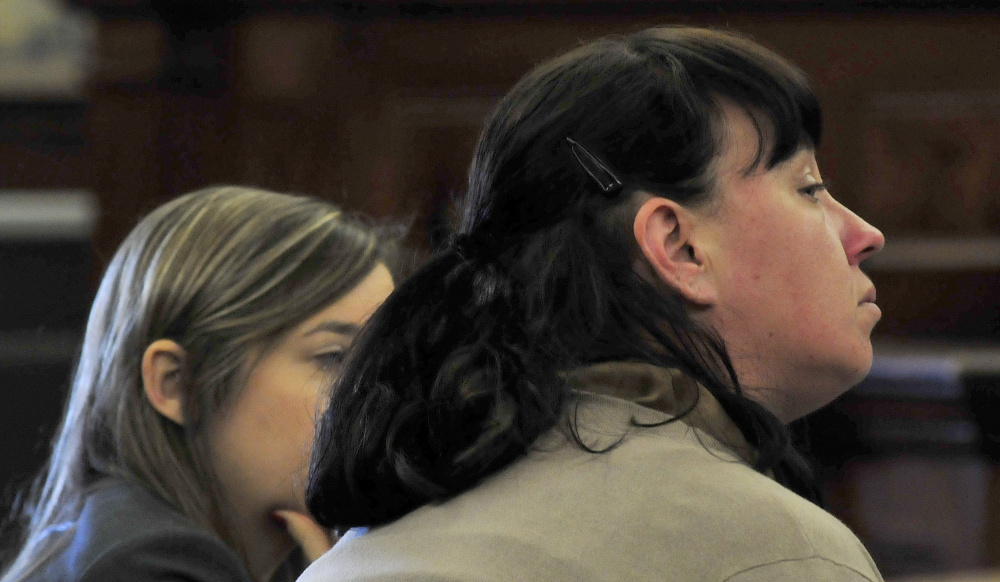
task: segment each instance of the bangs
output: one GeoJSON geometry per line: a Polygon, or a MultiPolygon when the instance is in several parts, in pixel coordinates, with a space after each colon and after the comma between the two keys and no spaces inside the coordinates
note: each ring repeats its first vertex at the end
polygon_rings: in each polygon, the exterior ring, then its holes
{"type": "Polygon", "coordinates": [[[758,149],[754,162],[755,167],[763,163],[766,169],[770,169],[790,158],[803,147],[814,148],[819,146],[822,130],[820,109],[817,99],[808,87],[785,86],[786,92],[763,94],[759,104],[743,105],[754,124],[758,137],[758,149]]]}
{"type": "Polygon", "coordinates": [[[819,146],[822,130],[820,105],[803,72],[777,55],[756,51],[742,54],[730,53],[742,63],[734,63],[734,69],[741,73],[731,77],[717,73],[709,76],[708,88],[711,93],[730,99],[747,113],[755,128],[758,138],[758,149],[749,170],[761,166],[770,169],[791,157],[803,147],[814,148],[819,146]]]}
{"type": "MultiPolygon", "coordinates": [[[[763,110],[759,108],[727,99],[737,111],[742,111],[750,121],[755,131],[757,142],[756,151],[742,172],[747,177],[759,168],[769,170],[789,159],[802,149],[814,149],[818,147],[821,131],[821,123],[818,108],[805,111],[800,109],[798,116],[788,115],[788,110],[782,109],[763,110]]],[[[728,123],[723,109],[720,105],[713,112],[713,132],[715,136],[717,151],[721,151],[729,132],[728,123]]]]}
{"type": "Polygon", "coordinates": [[[820,106],[805,74],[796,66],[770,50],[746,38],[720,31],[667,28],[650,30],[636,37],[665,62],[676,61],[683,62],[688,80],[715,117],[720,114],[718,101],[720,97],[730,100],[746,111],[757,131],[759,147],[752,168],[763,165],[768,170],[791,157],[802,147],[819,147],[822,129],[820,106]]]}

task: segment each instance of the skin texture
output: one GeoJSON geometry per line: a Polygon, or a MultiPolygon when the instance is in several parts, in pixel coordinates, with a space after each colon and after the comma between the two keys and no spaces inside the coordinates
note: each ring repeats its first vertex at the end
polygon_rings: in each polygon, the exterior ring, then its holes
{"type": "Polygon", "coordinates": [[[758,146],[757,134],[748,116],[738,106],[723,104],[725,137],[715,168],[715,202],[693,210],[664,199],[650,198],[644,203],[635,221],[636,237],[655,275],[690,300],[695,318],[721,335],[745,392],[787,423],[823,406],[863,379],[872,364],[871,331],[881,316],[870,279],[860,270],[860,263],[884,246],[883,234],[835,200],[823,186],[813,149],[804,147],[786,161],[769,170],[760,166],[747,172],[758,146]]]}
{"type": "Polygon", "coordinates": [[[746,392],[787,422],[823,406],[865,377],[872,363],[871,331],[881,316],[870,279],[859,269],[862,261],[884,247],[884,235],[834,199],[823,183],[813,150],[803,148],[788,160],[769,170],[755,169],[749,177],[744,173],[757,147],[757,136],[747,115],[729,108],[729,142],[718,162],[717,186],[722,199],[719,209],[703,223],[705,255],[718,295],[716,304],[705,314],[706,321],[723,336],[746,392]]]}
{"type": "Polygon", "coordinates": [[[306,512],[304,487],[315,422],[331,374],[335,374],[339,355],[351,342],[353,333],[390,294],[394,286],[389,271],[380,264],[354,289],[282,336],[262,354],[243,388],[228,408],[210,427],[209,439],[212,460],[234,522],[232,530],[243,538],[250,570],[256,579],[265,580],[271,575],[296,542],[302,545],[308,557],[329,547],[329,540],[324,547],[321,528],[301,519],[306,512]]]}

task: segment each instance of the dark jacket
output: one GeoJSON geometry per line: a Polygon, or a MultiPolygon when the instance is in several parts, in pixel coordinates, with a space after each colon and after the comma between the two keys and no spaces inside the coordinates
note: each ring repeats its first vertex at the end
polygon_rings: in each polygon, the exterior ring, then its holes
{"type": "Polygon", "coordinates": [[[105,480],[88,497],[79,519],[69,532],[70,542],[42,567],[28,578],[28,582],[135,582],[158,581],[212,582],[251,582],[251,577],[239,557],[218,537],[196,526],[161,499],[144,487],[115,480],[105,480]]]}

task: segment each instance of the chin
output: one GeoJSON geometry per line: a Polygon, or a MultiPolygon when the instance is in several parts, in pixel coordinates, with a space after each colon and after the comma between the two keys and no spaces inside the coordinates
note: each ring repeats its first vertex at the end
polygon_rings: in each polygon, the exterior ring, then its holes
{"type": "Polygon", "coordinates": [[[845,386],[841,392],[845,392],[859,383],[869,374],[873,363],[873,349],[870,337],[865,336],[857,344],[849,361],[845,361],[840,381],[845,386]]]}
{"type": "Polygon", "coordinates": [[[832,400],[853,388],[863,381],[869,374],[872,364],[871,358],[865,364],[855,369],[852,374],[845,376],[840,388],[832,400]]]}
{"type": "Polygon", "coordinates": [[[873,364],[873,349],[870,340],[865,343],[865,352],[864,357],[858,370],[858,374],[851,384],[852,387],[857,384],[869,374],[873,364]]]}
{"type": "Polygon", "coordinates": [[[795,411],[785,418],[778,417],[786,424],[804,417],[823,408],[828,405],[849,389],[845,389],[838,391],[833,391],[825,396],[828,396],[822,400],[818,400],[803,404],[802,410],[795,411]]]}
{"type": "Polygon", "coordinates": [[[865,364],[846,370],[840,375],[825,386],[817,385],[813,387],[813,394],[815,398],[801,404],[801,410],[796,411],[792,418],[784,420],[786,423],[798,419],[814,412],[828,405],[858,384],[866,377],[871,367],[870,357],[865,364]]]}

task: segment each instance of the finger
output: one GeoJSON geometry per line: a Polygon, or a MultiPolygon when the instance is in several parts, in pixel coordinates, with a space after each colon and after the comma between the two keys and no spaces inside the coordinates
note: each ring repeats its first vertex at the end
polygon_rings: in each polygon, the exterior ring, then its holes
{"type": "Polygon", "coordinates": [[[285,528],[294,541],[302,547],[304,556],[310,563],[318,558],[333,546],[333,541],[328,531],[323,528],[308,516],[298,512],[286,510],[279,510],[272,513],[276,519],[283,524],[285,528]]]}

